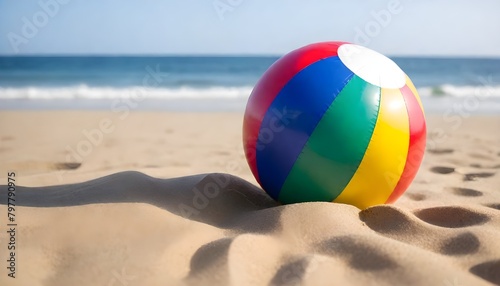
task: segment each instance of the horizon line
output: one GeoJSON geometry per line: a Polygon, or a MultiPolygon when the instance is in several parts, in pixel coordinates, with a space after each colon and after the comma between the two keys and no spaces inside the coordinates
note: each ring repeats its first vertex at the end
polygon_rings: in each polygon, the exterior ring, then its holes
{"type": "MultiPolygon", "coordinates": [[[[36,53],[14,54],[0,54],[0,57],[247,57],[251,58],[258,57],[280,57],[286,54],[261,53],[263,54],[237,53],[230,53],[226,54],[220,53],[212,53],[202,54],[194,53],[190,54],[186,53],[160,53],[156,54],[150,53],[145,54],[137,53],[119,53],[115,54],[111,53],[88,53],[90,54],[82,53],[36,53]]],[[[418,58],[427,59],[438,58],[461,59],[500,59],[500,55],[446,55],[436,54],[426,55],[404,54],[386,54],[387,57],[392,58],[418,58]]]]}

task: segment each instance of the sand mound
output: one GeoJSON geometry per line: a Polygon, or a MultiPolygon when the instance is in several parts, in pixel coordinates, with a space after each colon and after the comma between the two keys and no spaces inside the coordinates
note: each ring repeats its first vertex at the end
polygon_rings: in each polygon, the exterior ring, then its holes
{"type": "MultiPolygon", "coordinates": [[[[335,281],[342,284],[371,284],[375,274],[377,283],[445,285],[456,280],[465,285],[480,285],[486,283],[483,279],[498,283],[498,267],[500,228],[500,211],[484,206],[446,206],[419,208],[412,211],[389,205],[375,206],[362,211],[352,206],[328,203],[308,203],[280,206],[252,184],[229,174],[208,174],[169,179],[157,179],[138,172],[122,172],[79,184],[41,187],[17,187],[17,201],[24,207],[17,212],[34,219],[25,221],[19,229],[23,236],[19,259],[23,266],[23,272],[37,273],[36,277],[51,285],[67,285],[76,279],[85,285],[99,282],[126,279],[127,285],[154,285],[169,281],[176,284],[230,284],[245,285],[266,284],[277,285],[301,283],[307,285],[317,285],[321,282],[335,281]]],[[[0,188],[0,196],[6,197],[6,187],[0,188]]]]}

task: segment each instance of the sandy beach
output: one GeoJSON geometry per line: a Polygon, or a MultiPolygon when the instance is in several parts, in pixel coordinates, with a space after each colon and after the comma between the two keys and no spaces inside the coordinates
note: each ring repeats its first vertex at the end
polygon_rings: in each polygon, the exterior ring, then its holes
{"type": "Polygon", "coordinates": [[[428,115],[428,145],[422,166],[410,189],[394,205],[379,205],[363,210],[348,205],[316,202],[282,206],[275,202],[259,188],[244,158],[241,135],[243,113],[202,113],[61,111],[1,111],[0,116],[0,256],[0,285],[302,285],[500,285],[500,116],[471,116],[464,114],[428,115]],[[7,222],[7,176],[15,172],[16,196],[16,279],[8,277],[9,237],[7,222]]]}

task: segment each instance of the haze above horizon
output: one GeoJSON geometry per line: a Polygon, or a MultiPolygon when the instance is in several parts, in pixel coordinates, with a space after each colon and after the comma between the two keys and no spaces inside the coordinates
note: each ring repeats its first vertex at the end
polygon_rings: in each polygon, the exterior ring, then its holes
{"type": "Polygon", "coordinates": [[[0,1],[0,55],[98,56],[278,56],[309,43],[332,40],[341,40],[357,43],[391,56],[420,57],[468,57],[495,58],[500,57],[500,18],[496,14],[500,9],[500,2],[492,0],[482,1],[480,5],[464,0],[413,1],[409,0],[378,0],[369,2],[340,0],[336,1],[320,0],[309,2],[297,0],[266,2],[262,0],[213,0],[195,4],[188,1],[165,2],[158,0],[139,2],[111,0],[105,2],[94,0],[41,0],[37,2],[0,1]]]}

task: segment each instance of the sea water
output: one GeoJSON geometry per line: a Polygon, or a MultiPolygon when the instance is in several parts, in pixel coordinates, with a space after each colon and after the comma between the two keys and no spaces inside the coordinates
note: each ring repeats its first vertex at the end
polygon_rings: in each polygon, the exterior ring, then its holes
{"type": "MultiPolygon", "coordinates": [[[[277,60],[277,56],[244,57],[228,56],[207,57],[191,56],[146,57],[126,56],[103,56],[53,57],[23,56],[21,57],[0,57],[0,109],[6,110],[29,109],[85,109],[112,110],[124,105],[137,110],[196,111],[242,111],[254,85],[270,65],[277,60]]],[[[427,113],[500,114],[500,59],[472,58],[431,58],[393,57],[394,61],[409,75],[418,89],[427,113]]]]}

